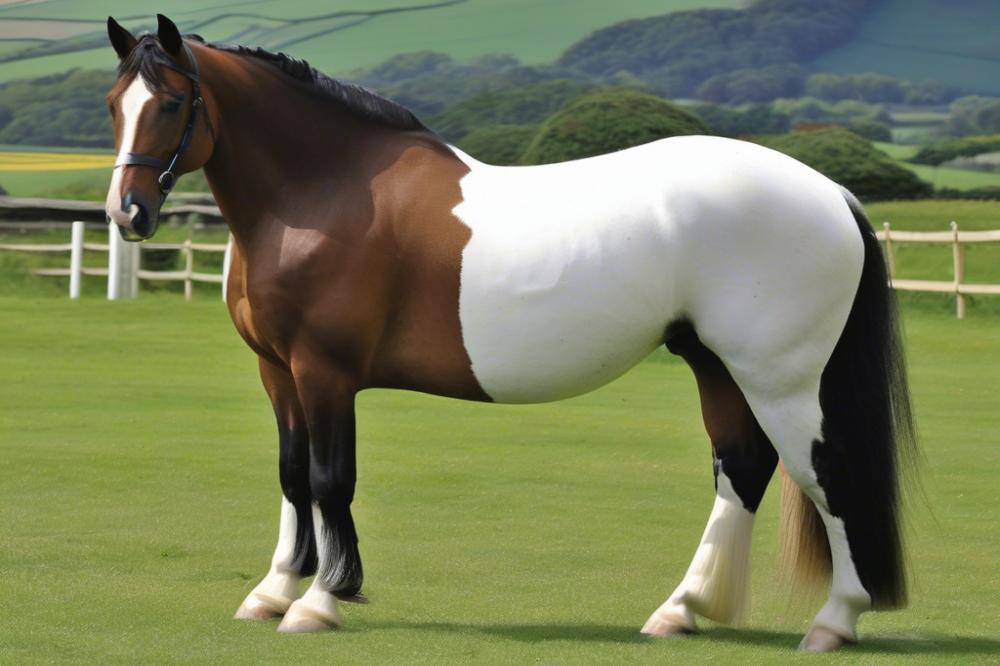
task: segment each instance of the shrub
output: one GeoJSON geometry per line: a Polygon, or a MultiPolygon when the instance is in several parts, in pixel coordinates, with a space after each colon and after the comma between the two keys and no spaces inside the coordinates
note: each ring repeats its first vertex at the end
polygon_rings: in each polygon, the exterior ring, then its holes
{"type": "Polygon", "coordinates": [[[790,134],[768,137],[757,137],[757,142],[794,157],[846,187],[863,200],[915,199],[930,196],[932,192],[931,186],[918,178],[914,173],[897,164],[887,155],[873,146],[870,142],[843,128],[834,127],[808,132],[794,132],[790,134]]]}
{"type": "Polygon", "coordinates": [[[669,102],[649,94],[635,91],[612,89],[580,98],[546,120],[523,156],[522,161],[527,164],[537,164],[557,162],[597,155],[638,145],[669,136],[708,133],[708,129],[700,119],[669,102]]]}
{"type": "Polygon", "coordinates": [[[538,125],[500,125],[493,127],[486,127],[475,130],[466,135],[458,144],[461,149],[477,159],[490,164],[501,165],[513,165],[519,163],[528,146],[538,130],[538,125]]]}

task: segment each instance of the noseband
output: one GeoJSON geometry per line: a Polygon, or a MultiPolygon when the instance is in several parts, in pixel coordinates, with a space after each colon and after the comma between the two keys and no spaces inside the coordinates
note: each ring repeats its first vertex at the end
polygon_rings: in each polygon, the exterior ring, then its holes
{"type": "Polygon", "coordinates": [[[204,102],[200,92],[200,76],[198,63],[188,46],[184,43],[184,50],[193,68],[189,71],[172,63],[166,63],[166,65],[192,81],[192,100],[190,108],[188,121],[178,147],[170,159],[166,161],[152,156],[133,152],[128,153],[123,161],[115,165],[116,168],[134,165],[146,166],[163,170],[157,180],[162,199],[166,197],[173,188],[177,179],[176,170],[179,162],[189,147],[193,138],[194,130],[199,111],[203,108],[204,102]]]}

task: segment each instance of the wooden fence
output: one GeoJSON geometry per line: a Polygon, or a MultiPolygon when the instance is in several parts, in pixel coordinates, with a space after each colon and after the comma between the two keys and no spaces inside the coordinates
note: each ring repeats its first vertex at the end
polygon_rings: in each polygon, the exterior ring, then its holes
{"type": "Polygon", "coordinates": [[[944,293],[954,293],[956,300],[956,315],[958,319],[964,319],[966,312],[966,295],[1000,295],[1000,285],[964,282],[964,244],[1000,241],[1000,230],[978,231],[960,231],[956,222],[952,220],[949,231],[929,232],[893,231],[888,221],[883,224],[883,230],[877,233],[878,239],[884,243],[891,284],[897,290],[944,293]],[[937,281],[902,279],[896,279],[896,264],[894,244],[899,242],[950,244],[953,258],[953,279],[949,281],[937,281]]]}
{"type": "Polygon", "coordinates": [[[194,282],[221,284],[222,300],[226,299],[226,283],[231,260],[232,238],[225,244],[194,243],[190,239],[180,243],[129,243],[122,240],[116,225],[108,225],[108,243],[85,242],[84,237],[86,222],[74,221],[71,225],[71,239],[69,243],[27,244],[0,244],[0,250],[36,253],[70,253],[70,264],[68,268],[49,268],[37,269],[34,273],[44,276],[69,277],[69,295],[73,300],[80,297],[82,275],[108,276],[107,295],[110,300],[133,298],[138,294],[139,281],[179,281],[184,283],[185,299],[192,299],[194,282]],[[184,269],[177,271],[154,271],[141,269],[141,254],[142,250],[176,250],[180,252],[184,262],[184,269]],[[194,252],[207,252],[224,253],[222,274],[194,272],[194,252]],[[84,267],[83,262],[84,251],[108,252],[108,267],[84,267]]]}
{"type": "MultiPolygon", "coordinates": [[[[71,226],[71,242],[62,244],[0,244],[0,250],[46,253],[70,253],[70,266],[66,268],[49,268],[35,270],[37,275],[70,277],[69,290],[70,298],[79,298],[82,275],[108,276],[108,299],[131,298],[137,296],[139,281],[183,281],[186,300],[193,296],[193,282],[221,283],[222,297],[225,301],[226,282],[231,259],[232,237],[227,244],[195,243],[189,240],[182,243],[125,243],[114,225],[109,225],[108,243],[84,242],[84,221],[74,221],[71,226]],[[177,271],[153,271],[140,269],[140,254],[141,250],[178,250],[184,261],[184,269],[177,271]],[[223,272],[219,274],[194,271],[194,252],[224,252],[223,272]],[[83,251],[108,252],[108,267],[83,267],[83,251]]],[[[898,290],[955,294],[957,316],[960,320],[966,316],[966,295],[1000,295],[1000,285],[992,284],[968,283],[964,281],[964,245],[971,243],[1000,242],[1000,230],[982,231],[960,231],[956,222],[951,221],[949,231],[932,232],[893,231],[887,221],[876,235],[883,242],[892,286],[898,290]],[[953,275],[950,281],[900,279],[896,277],[895,244],[900,242],[946,244],[951,245],[953,261],[953,275]]],[[[205,206],[199,210],[181,209],[183,214],[204,213],[210,216],[219,216],[217,208],[205,206]]]]}

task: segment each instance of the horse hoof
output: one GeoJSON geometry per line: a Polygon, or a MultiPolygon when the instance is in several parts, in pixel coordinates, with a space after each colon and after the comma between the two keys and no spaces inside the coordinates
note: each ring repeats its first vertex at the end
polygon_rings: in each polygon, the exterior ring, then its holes
{"type": "Polygon", "coordinates": [[[647,635],[657,637],[670,637],[692,635],[698,633],[697,627],[688,624],[685,619],[678,615],[661,615],[655,612],[647,621],[641,629],[641,633],[647,635]]]}
{"type": "Polygon", "coordinates": [[[266,621],[283,615],[291,605],[292,600],[259,592],[252,592],[247,597],[234,615],[234,619],[257,621],[266,621]]]}
{"type": "Polygon", "coordinates": [[[854,641],[844,637],[830,629],[820,626],[816,626],[811,628],[799,645],[800,650],[820,653],[836,651],[846,644],[853,643],[854,641]]]}
{"type": "Polygon", "coordinates": [[[339,615],[331,615],[317,611],[298,603],[292,603],[278,627],[278,631],[282,633],[314,633],[331,631],[339,627],[343,623],[339,615]]]}

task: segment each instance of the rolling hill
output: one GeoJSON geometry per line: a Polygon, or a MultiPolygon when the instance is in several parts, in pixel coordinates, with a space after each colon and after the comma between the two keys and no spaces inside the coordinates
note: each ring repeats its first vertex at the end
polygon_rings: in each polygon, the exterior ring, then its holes
{"type": "Polygon", "coordinates": [[[836,72],[857,72],[872,71],[912,80],[932,79],[973,92],[1000,95],[1000,78],[996,75],[1000,64],[1000,4],[993,0],[884,0],[863,18],[853,40],[815,59],[810,65],[817,70],[836,72]]]}
{"type": "MultiPolygon", "coordinates": [[[[624,20],[696,8],[746,6],[746,0],[551,0],[351,0],[334,4],[323,0],[246,0],[206,4],[192,0],[176,0],[167,11],[183,31],[195,32],[210,40],[236,42],[290,52],[331,75],[343,75],[358,68],[374,65],[397,53],[430,50],[443,52],[461,60],[492,53],[510,53],[527,63],[551,62],[567,47],[598,28],[624,20]]],[[[44,0],[0,5],[0,82],[61,72],[73,67],[113,68],[114,56],[107,44],[104,21],[110,13],[132,30],[153,29],[155,11],[164,11],[163,3],[141,0],[126,4],[116,0],[98,0],[85,3],[66,0],[44,0]]]]}

